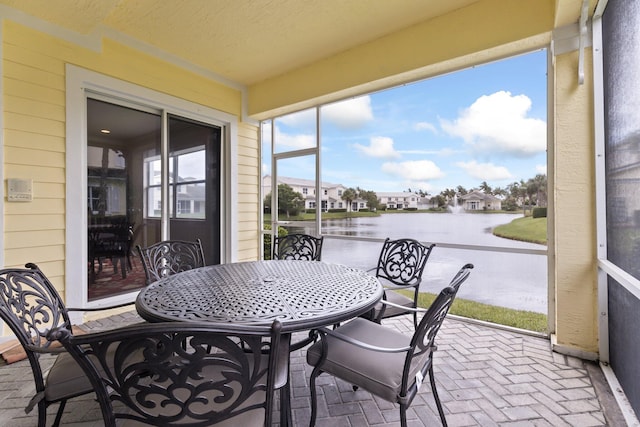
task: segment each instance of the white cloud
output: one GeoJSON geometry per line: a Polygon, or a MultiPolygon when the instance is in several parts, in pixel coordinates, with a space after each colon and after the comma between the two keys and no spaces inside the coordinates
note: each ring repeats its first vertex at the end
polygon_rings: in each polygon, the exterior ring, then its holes
{"type": "Polygon", "coordinates": [[[438,133],[436,128],[433,124],[426,122],[419,122],[414,125],[414,130],[419,131],[426,130],[430,131],[434,133],[438,133]]]}
{"type": "Polygon", "coordinates": [[[463,138],[475,153],[500,153],[520,157],[526,157],[535,155],[546,150],[546,123],[542,120],[526,116],[531,107],[531,100],[525,95],[512,96],[509,92],[501,91],[490,95],[480,97],[468,108],[462,111],[457,119],[452,122],[444,119],[440,120],[441,128],[450,135],[463,138]]]}
{"type": "Polygon", "coordinates": [[[545,165],[535,165],[536,173],[541,174],[547,174],[547,166],[545,165]]]}
{"type": "Polygon", "coordinates": [[[402,187],[410,188],[414,191],[421,190],[427,192],[432,192],[434,188],[434,187],[430,182],[426,181],[410,181],[412,182],[408,182],[402,187]]]}
{"type": "Polygon", "coordinates": [[[398,153],[402,154],[423,155],[432,155],[444,157],[449,157],[458,154],[467,153],[463,150],[454,150],[448,147],[443,148],[435,150],[422,150],[418,149],[410,150],[398,150],[398,153]]]}
{"type": "Polygon", "coordinates": [[[508,180],[513,178],[513,177],[506,167],[501,166],[497,166],[491,163],[478,163],[475,161],[471,161],[467,162],[457,162],[456,165],[464,170],[469,176],[482,181],[487,181],[508,180]]]}
{"type": "Polygon", "coordinates": [[[286,134],[281,132],[280,129],[276,126],[275,136],[276,146],[276,151],[287,151],[297,149],[311,148],[316,146],[316,142],[315,134],[286,134]]]}
{"type": "Polygon", "coordinates": [[[275,123],[281,122],[289,126],[299,128],[314,128],[316,120],[316,113],[315,108],[305,110],[293,113],[283,116],[277,118],[275,123]]]}
{"type": "MultiPolygon", "coordinates": [[[[364,96],[326,105],[321,108],[321,120],[325,123],[330,123],[342,129],[356,129],[361,127],[374,119],[373,112],[371,105],[371,98],[368,96],[364,96]]],[[[283,116],[277,118],[276,123],[281,123],[295,128],[315,131],[316,115],[315,107],[283,116]]]]}
{"type": "Polygon", "coordinates": [[[360,144],[354,144],[354,147],[361,152],[370,157],[390,159],[394,158],[398,158],[402,155],[395,150],[393,145],[394,143],[393,139],[386,137],[372,137],[368,146],[360,144]]]}
{"type": "Polygon", "coordinates": [[[430,160],[421,160],[417,161],[395,162],[387,162],[382,165],[382,171],[390,175],[404,179],[410,182],[416,182],[427,181],[443,177],[444,175],[438,166],[430,160]]]}
{"type": "Polygon", "coordinates": [[[371,187],[365,187],[375,189],[376,192],[395,192],[404,191],[410,188],[413,191],[421,190],[430,193],[435,189],[431,182],[425,181],[396,180],[395,180],[382,180],[377,182],[371,181],[371,187]]]}
{"type": "Polygon", "coordinates": [[[371,100],[369,96],[364,96],[347,100],[324,106],[321,110],[321,121],[331,123],[342,129],[356,129],[361,127],[368,122],[373,120],[373,112],[371,106],[371,100]]]}

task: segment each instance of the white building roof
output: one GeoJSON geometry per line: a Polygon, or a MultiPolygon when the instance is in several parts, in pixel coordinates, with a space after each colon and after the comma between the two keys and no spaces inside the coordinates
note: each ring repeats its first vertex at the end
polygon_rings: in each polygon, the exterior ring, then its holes
{"type": "Polygon", "coordinates": [[[414,193],[404,192],[376,192],[376,195],[380,198],[397,198],[418,197],[420,196],[414,193]]]}

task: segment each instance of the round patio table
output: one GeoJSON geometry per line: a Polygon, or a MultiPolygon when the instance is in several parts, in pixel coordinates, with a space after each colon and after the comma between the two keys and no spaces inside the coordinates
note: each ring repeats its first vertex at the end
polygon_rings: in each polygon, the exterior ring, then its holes
{"type": "MultiPolygon", "coordinates": [[[[192,321],[236,324],[240,328],[249,325],[269,325],[277,318],[282,324],[283,339],[288,351],[299,346],[291,345],[291,333],[339,323],[365,313],[372,309],[382,296],[383,290],[378,280],[367,272],[347,266],[316,261],[284,260],[271,260],[213,265],[178,273],[155,282],[141,290],[136,300],[136,308],[141,317],[150,322],[173,321],[192,321]]],[[[288,381],[280,398],[281,426],[292,426],[290,406],[290,391],[288,381]]],[[[303,340],[302,345],[309,341],[303,340]]]]}
{"type": "Polygon", "coordinates": [[[367,272],[347,266],[314,261],[286,260],[272,260],[212,265],[179,273],[162,279],[149,285],[140,292],[136,301],[136,308],[141,317],[148,321],[202,321],[243,325],[269,325],[276,319],[280,320],[284,334],[338,323],[365,313],[373,308],[382,296],[382,287],[376,278],[367,272]]]}

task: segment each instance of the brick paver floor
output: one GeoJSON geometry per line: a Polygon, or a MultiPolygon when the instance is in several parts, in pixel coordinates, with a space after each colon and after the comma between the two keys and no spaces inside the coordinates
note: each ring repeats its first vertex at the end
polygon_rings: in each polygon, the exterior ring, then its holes
{"type": "MultiPolygon", "coordinates": [[[[438,350],[434,357],[435,374],[449,426],[580,426],[622,426],[626,425],[597,364],[551,352],[549,340],[538,337],[448,318],[438,335],[438,350]]],[[[346,427],[357,426],[399,426],[398,406],[376,398],[364,390],[353,391],[350,385],[323,373],[319,378],[319,405],[318,426],[346,427]]],[[[0,426],[20,427],[35,426],[37,422],[36,410],[27,416],[23,410],[35,390],[27,360],[0,367],[0,426]]],[[[310,414],[309,368],[302,350],[291,354],[291,377],[293,418],[295,426],[307,426],[310,414]]],[[[90,395],[68,401],[62,424],[66,426],[91,427],[102,425],[99,407],[90,395]]],[[[423,387],[408,411],[409,426],[439,426],[440,422],[428,382],[423,387]]],[[[111,328],[140,320],[134,311],[81,325],[86,330],[111,328]]],[[[385,324],[410,335],[413,327],[411,319],[402,317],[386,320],[385,324]]]]}

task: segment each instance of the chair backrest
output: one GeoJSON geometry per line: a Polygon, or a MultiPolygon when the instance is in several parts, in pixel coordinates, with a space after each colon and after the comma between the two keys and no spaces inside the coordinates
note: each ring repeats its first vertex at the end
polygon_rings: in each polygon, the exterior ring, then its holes
{"type": "Polygon", "coordinates": [[[39,352],[50,351],[51,344],[47,339],[46,335],[51,328],[58,327],[71,331],[71,324],[66,307],[55,288],[46,276],[35,264],[29,263],[23,268],[10,268],[0,270],[0,317],[10,328],[16,336],[25,351],[33,372],[37,392],[44,390],[44,380],[43,371],[39,361],[39,352]]]}
{"type": "MultiPolygon", "coordinates": [[[[416,369],[416,365],[421,365],[421,376],[426,379],[427,370],[429,369],[433,351],[435,347],[435,338],[453,302],[462,283],[466,281],[473,266],[472,264],[466,264],[458,271],[447,287],[442,290],[426,311],[414,333],[410,346],[410,350],[405,361],[403,380],[403,390],[410,386],[415,378],[415,374],[411,369],[416,369]]],[[[415,394],[419,385],[413,384],[413,390],[407,390],[410,396],[415,394]]]]}
{"type": "Polygon", "coordinates": [[[420,284],[427,261],[435,244],[425,245],[413,239],[400,239],[392,240],[387,238],[383,244],[376,269],[376,276],[386,280],[395,285],[401,286],[412,285],[416,286],[420,284]]]}
{"type": "Polygon", "coordinates": [[[202,247],[201,239],[197,239],[195,242],[178,240],[172,240],[162,241],[144,248],[139,245],[136,246],[143,264],[147,285],[162,278],[184,271],[205,266],[204,253],[202,247]]]}
{"type": "Polygon", "coordinates": [[[276,319],[270,327],[249,327],[244,330],[234,325],[215,326],[211,324],[190,322],[176,322],[139,324],[104,332],[74,336],[65,328],[52,330],[48,339],[60,341],[73,356],[91,380],[100,404],[105,426],[116,426],[116,420],[126,420],[157,426],[206,426],[228,421],[236,425],[271,425],[274,391],[284,373],[277,370],[279,357],[281,325],[276,319]]]}
{"type": "MultiPolygon", "coordinates": [[[[115,266],[118,259],[127,259],[131,255],[133,230],[132,229],[133,224],[119,221],[105,226],[93,226],[88,229],[88,254],[91,265],[90,273],[94,275],[94,261],[104,258],[111,258],[115,266]]],[[[126,266],[123,262],[122,269],[123,279],[126,275],[126,266]]]]}
{"type": "Polygon", "coordinates": [[[287,259],[296,260],[319,261],[321,260],[323,237],[316,237],[305,234],[288,234],[290,235],[275,238],[273,255],[272,259],[278,259],[283,260],[287,259]]]}

